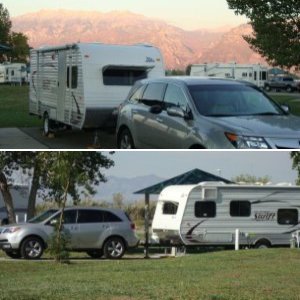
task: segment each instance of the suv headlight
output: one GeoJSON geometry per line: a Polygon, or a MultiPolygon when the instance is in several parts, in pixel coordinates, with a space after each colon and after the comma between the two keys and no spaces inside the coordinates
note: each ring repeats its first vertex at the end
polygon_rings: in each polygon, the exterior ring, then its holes
{"type": "Polygon", "coordinates": [[[18,231],[22,228],[20,227],[8,227],[10,228],[6,228],[1,232],[4,233],[13,233],[18,231]]]}
{"type": "Polygon", "coordinates": [[[233,145],[235,148],[240,149],[269,149],[271,148],[267,143],[264,138],[260,137],[242,136],[230,133],[225,133],[225,134],[228,139],[233,145]]]}

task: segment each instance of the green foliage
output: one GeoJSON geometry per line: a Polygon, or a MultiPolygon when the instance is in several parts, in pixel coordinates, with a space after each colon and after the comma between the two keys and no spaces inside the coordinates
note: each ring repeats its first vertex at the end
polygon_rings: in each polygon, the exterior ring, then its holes
{"type": "Polygon", "coordinates": [[[262,184],[264,185],[270,182],[271,178],[268,176],[261,177],[257,177],[252,175],[246,174],[242,174],[232,178],[231,180],[234,182],[239,183],[256,184],[262,184]]]}
{"type": "Polygon", "coordinates": [[[54,231],[51,235],[49,240],[48,241],[48,245],[47,252],[49,253],[50,257],[54,259],[56,262],[65,263],[70,263],[70,251],[67,249],[70,249],[70,244],[71,238],[69,233],[63,230],[59,233],[58,222],[56,227],[55,225],[55,227],[54,231]]]}
{"type": "Polygon", "coordinates": [[[183,76],[185,75],[185,71],[183,70],[177,69],[173,69],[171,70],[167,70],[166,72],[166,76],[183,76]]]}
{"type": "Polygon", "coordinates": [[[5,57],[0,55],[0,60],[7,60],[8,55],[12,61],[22,62],[26,62],[26,60],[29,54],[29,50],[28,39],[23,33],[11,32],[12,25],[9,13],[7,9],[0,2],[0,44],[3,44],[12,48],[12,52],[7,52],[5,57]]]}
{"type": "Polygon", "coordinates": [[[292,165],[294,170],[296,170],[298,174],[298,179],[297,177],[296,184],[299,185],[300,185],[300,152],[298,151],[294,151],[290,153],[291,157],[292,161],[293,159],[293,165],[292,165]]]}
{"type": "Polygon", "coordinates": [[[300,32],[300,0],[274,0],[270,1],[262,0],[227,0],[230,9],[234,10],[236,14],[244,15],[249,19],[254,31],[254,35],[244,37],[253,49],[266,58],[270,64],[288,68],[300,66],[300,40],[299,36],[300,32]]]}
{"type": "Polygon", "coordinates": [[[11,58],[12,56],[12,61],[19,62],[27,62],[27,58],[29,54],[29,48],[28,41],[28,37],[21,33],[12,32],[11,36],[10,37],[10,46],[12,47],[11,58]]]}
{"type": "Polygon", "coordinates": [[[10,38],[10,33],[12,25],[9,14],[8,10],[4,7],[2,3],[0,3],[0,44],[8,45],[10,38]]]}

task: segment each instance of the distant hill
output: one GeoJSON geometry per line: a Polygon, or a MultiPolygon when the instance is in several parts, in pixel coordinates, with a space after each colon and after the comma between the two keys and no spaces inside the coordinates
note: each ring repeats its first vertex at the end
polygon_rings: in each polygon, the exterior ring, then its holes
{"type": "Polygon", "coordinates": [[[95,188],[97,193],[93,198],[97,200],[112,202],[114,194],[121,193],[124,199],[124,203],[128,203],[136,201],[144,198],[144,195],[133,195],[134,192],[155,184],[166,179],[159,177],[155,175],[149,175],[147,176],[142,176],[130,178],[126,178],[113,176],[109,176],[107,183],[101,183],[95,188]]]}
{"type": "Polygon", "coordinates": [[[22,32],[29,37],[29,42],[32,47],[38,47],[44,45],[57,45],[76,42],[99,42],[117,44],[128,44],[143,43],[152,44],[160,48],[164,56],[167,68],[170,69],[184,69],[188,64],[219,61],[220,62],[236,61],[238,63],[261,63],[265,61],[250,49],[247,43],[243,39],[241,35],[251,33],[251,27],[248,25],[243,25],[225,32],[224,29],[217,30],[205,30],[187,31],[167,23],[161,20],[147,17],[126,11],[115,11],[107,13],[95,12],[87,12],[63,10],[44,10],[19,16],[12,19],[13,25],[13,30],[22,32]]]}

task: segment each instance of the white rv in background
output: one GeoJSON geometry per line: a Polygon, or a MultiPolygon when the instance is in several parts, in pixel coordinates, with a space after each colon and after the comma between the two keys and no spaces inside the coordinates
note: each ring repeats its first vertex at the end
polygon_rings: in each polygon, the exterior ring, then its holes
{"type": "Polygon", "coordinates": [[[4,65],[0,65],[0,84],[5,83],[6,74],[6,70],[4,65]]]}
{"type": "Polygon", "coordinates": [[[8,64],[4,64],[5,69],[6,69],[5,83],[12,84],[22,84],[27,83],[27,68],[25,63],[6,63],[8,64]]]}
{"type": "Polygon", "coordinates": [[[207,63],[203,64],[198,64],[192,65],[190,76],[203,76],[223,78],[228,78],[245,81],[252,83],[260,87],[264,87],[264,83],[268,80],[268,68],[259,64],[251,64],[221,63],[207,63]]]}
{"type": "Polygon", "coordinates": [[[250,247],[259,247],[282,246],[290,244],[291,234],[300,229],[300,188],[284,186],[262,186],[227,184],[219,182],[203,182],[197,185],[170,186],[164,189],[159,196],[152,224],[153,234],[152,238],[157,241],[169,243],[176,245],[197,246],[234,246],[236,228],[240,231],[240,245],[250,247]]]}
{"type": "Polygon", "coordinates": [[[51,126],[63,124],[78,128],[99,128],[111,123],[113,111],[124,101],[133,84],[139,79],[160,77],[165,75],[164,62],[159,49],[149,45],[133,45],[129,46],[119,45],[109,45],[97,43],[78,43],[76,44],[36,49],[31,51],[30,101],[30,113],[44,118],[44,133],[46,134],[51,130],[51,126]]]}

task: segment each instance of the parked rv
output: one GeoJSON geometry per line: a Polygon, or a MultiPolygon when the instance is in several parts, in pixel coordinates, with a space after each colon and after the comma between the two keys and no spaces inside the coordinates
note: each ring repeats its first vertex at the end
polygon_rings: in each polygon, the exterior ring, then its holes
{"type": "Polygon", "coordinates": [[[234,246],[235,232],[236,228],[240,230],[240,245],[250,247],[260,247],[283,246],[289,245],[292,233],[300,229],[299,219],[300,201],[300,188],[284,186],[262,186],[227,184],[219,182],[203,182],[197,185],[171,186],[164,189],[159,196],[152,225],[154,239],[176,245],[197,246],[212,246],[216,245],[227,246],[234,246]]]}
{"type": "Polygon", "coordinates": [[[22,84],[27,83],[27,69],[26,64],[22,63],[6,63],[8,64],[4,64],[5,70],[5,83],[12,84],[22,84]]]}
{"type": "Polygon", "coordinates": [[[44,131],[46,135],[57,125],[63,124],[78,128],[97,128],[111,125],[113,112],[125,99],[133,84],[140,79],[164,76],[164,65],[162,56],[158,48],[147,45],[134,45],[130,46],[114,45],[108,45],[97,43],[79,43],[58,47],[48,47],[32,50],[31,55],[30,98],[30,113],[44,119],[44,131]]]}
{"type": "Polygon", "coordinates": [[[5,67],[4,65],[0,65],[0,84],[5,83],[6,71],[5,67]]]}
{"type": "Polygon", "coordinates": [[[205,76],[223,78],[230,78],[238,80],[246,81],[254,84],[260,87],[264,87],[264,83],[268,80],[268,68],[259,64],[252,64],[222,63],[207,63],[203,64],[198,64],[192,65],[190,76],[205,76]]]}

